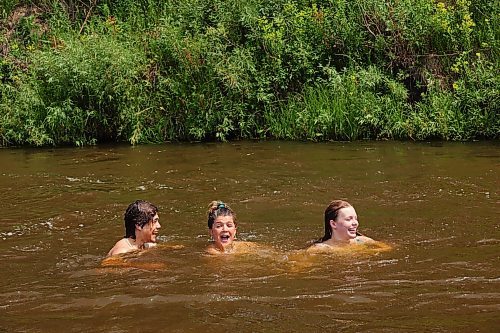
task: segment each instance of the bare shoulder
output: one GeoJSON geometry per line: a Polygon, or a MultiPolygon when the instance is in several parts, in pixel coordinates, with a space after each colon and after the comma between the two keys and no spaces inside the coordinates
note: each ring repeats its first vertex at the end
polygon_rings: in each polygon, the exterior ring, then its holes
{"type": "Polygon", "coordinates": [[[248,241],[237,241],[239,242],[235,242],[236,247],[235,249],[237,253],[246,254],[250,253],[255,254],[261,256],[274,255],[275,253],[275,249],[270,246],[248,241]]]}
{"type": "Polygon", "coordinates": [[[208,246],[205,250],[206,253],[212,255],[218,255],[224,253],[220,251],[212,244],[208,246]]]}
{"type": "Polygon", "coordinates": [[[238,241],[234,243],[239,252],[240,251],[247,250],[256,249],[260,247],[257,243],[245,241],[238,241]]]}
{"type": "Polygon", "coordinates": [[[241,254],[255,254],[264,255],[269,254],[273,251],[271,247],[264,246],[257,243],[245,241],[235,241],[232,246],[233,247],[225,252],[218,249],[212,244],[207,247],[205,251],[208,254],[214,255],[227,254],[232,254],[236,255],[241,254]]]}
{"type": "Polygon", "coordinates": [[[307,248],[305,250],[306,253],[321,253],[328,252],[332,250],[332,246],[329,245],[324,243],[315,243],[313,244],[307,248]]]}
{"type": "Polygon", "coordinates": [[[365,245],[371,249],[378,251],[376,252],[384,251],[388,251],[392,250],[392,246],[386,243],[379,241],[377,241],[369,237],[365,236],[359,236],[355,238],[356,244],[358,244],[365,245]]]}
{"type": "Polygon", "coordinates": [[[376,241],[369,237],[362,235],[358,236],[356,236],[355,240],[354,238],[354,243],[359,243],[364,244],[375,243],[376,241]]]}
{"type": "Polygon", "coordinates": [[[114,245],[114,247],[108,252],[107,257],[112,256],[128,252],[130,252],[131,249],[126,239],[124,238],[120,240],[114,245]]]}
{"type": "Polygon", "coordinates": [[[389,251],[390,251],[394,248],[391,245],[384,242],[378,241],[373,241],[372,245],[376,247],[378,251],[384,251],[382,252],[389,251]]]}

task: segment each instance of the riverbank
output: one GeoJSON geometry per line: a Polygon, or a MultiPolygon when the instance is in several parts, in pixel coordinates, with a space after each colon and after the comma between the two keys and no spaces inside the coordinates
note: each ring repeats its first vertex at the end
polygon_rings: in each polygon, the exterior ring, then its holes
{"type": "Polygon", "coordinates": [[[0,50],[0,145],[85,145],[106,142],[128,142],[135,144],[150,142],[266,138],[291,140],[426,139],[455,140],[498,139],[500,131],[499,25],[499,6],[489,1],[435,1],[427,0],[391,2],[378,0],[280,1],[208,1],[192,0],[178,2],[88,0],[82,2],[42,0],[35,2],[11,0],[1,5],[0,50]]]}

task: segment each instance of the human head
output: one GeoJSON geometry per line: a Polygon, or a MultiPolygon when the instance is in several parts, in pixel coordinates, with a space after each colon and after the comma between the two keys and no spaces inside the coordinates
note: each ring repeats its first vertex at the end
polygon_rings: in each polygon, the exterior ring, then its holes
{"type": "Polygon", "coordinates": [[[332,238],[332,227],[330,221],[336,221],[340,210],[344,208],[352,207],[352,205],[346,201],[342,200],[333,200],[328,206],[325,211],[324,216],[324,221],[325,233],[321,241],[322,242],[332,238]]]}
{"type": "Polygon", "coordinates": [[[158,210],[156,206],[147,201],[141,200],[137,200],[129,205],[126,210],[124,216],[125,226],[126,232],[125,239],[130,237],[134,239],[136,238],[135,231],[137,226],[142,228],[149,223],[152,223],[154,218],[158,212],[158,210]]]}
{"type": "Polygon", "coordinates": [[[208,209],[208,229],[212,229],[214,223],[218,216],[230,216],[232,217],[235,224],[236,224],[236,215],[230,207],[225,203],[221,201],[213,201],[209,204],[208,209]]]}
{"type": "Polygon", "coordinates": [[[221,201],[214,201],[210,203],[208,211],[208,222],[209,232],[214,242],[215,247],[221,250],[223,250],[231,246],[234,239],[235,239],[237,226],[236,221],[236,216],[230,207],[221,201]]]}

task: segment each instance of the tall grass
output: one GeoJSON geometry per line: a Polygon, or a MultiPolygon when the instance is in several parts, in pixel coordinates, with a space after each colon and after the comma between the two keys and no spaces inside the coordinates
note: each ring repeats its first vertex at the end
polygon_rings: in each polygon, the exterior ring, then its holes
{"type": "Polygon", "coordinates": [[[286,139],[330,140],[354,140],[368,138],[399,138],[404,137],[402,126],[406,115],[410,113],[410,106],[406,103],[407,93],[403,85],[391,79],[372,66],[366,69],[347,70],[341,73],[330,69],[328,79],[305,88],[303,94],[298,94],[281,105],[280,113],[266,112],[265,117],[269,125],[270,136],[286,139]]]}

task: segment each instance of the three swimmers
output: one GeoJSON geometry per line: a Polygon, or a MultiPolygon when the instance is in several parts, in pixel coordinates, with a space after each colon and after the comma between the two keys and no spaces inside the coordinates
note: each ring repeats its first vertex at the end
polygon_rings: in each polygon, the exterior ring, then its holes
{"type": "MultiPolygon", "coordinates": [[[[357,215],[353,206],[344,200],[333,200],[325,210],[324,219],[325,235],[306,250],[308,252],[322,252],[341,249],[349,245],[363,245],[374,246],[379,250],[388,250],[392,248],[381,242],[376,241],[359,233],[358,228],[359,224],[357,215]]],[[[147,248],[156,243],[156,237],[161,227],[159,220],[157,207],[146,201],[138,200],[129,205],[125,213],[125,224],[126,234],[124,238],[118,241],[108,254],[110,256],[147,248]]],[[[236,241],[237,225],[236,214],[227,204],[221,201],[214,201],[209,204],[208,215],[208,230],[212,241],[205,251],[210,254],[241,253],[249,252],[257,246],[254,242],[236,241]]]]}

